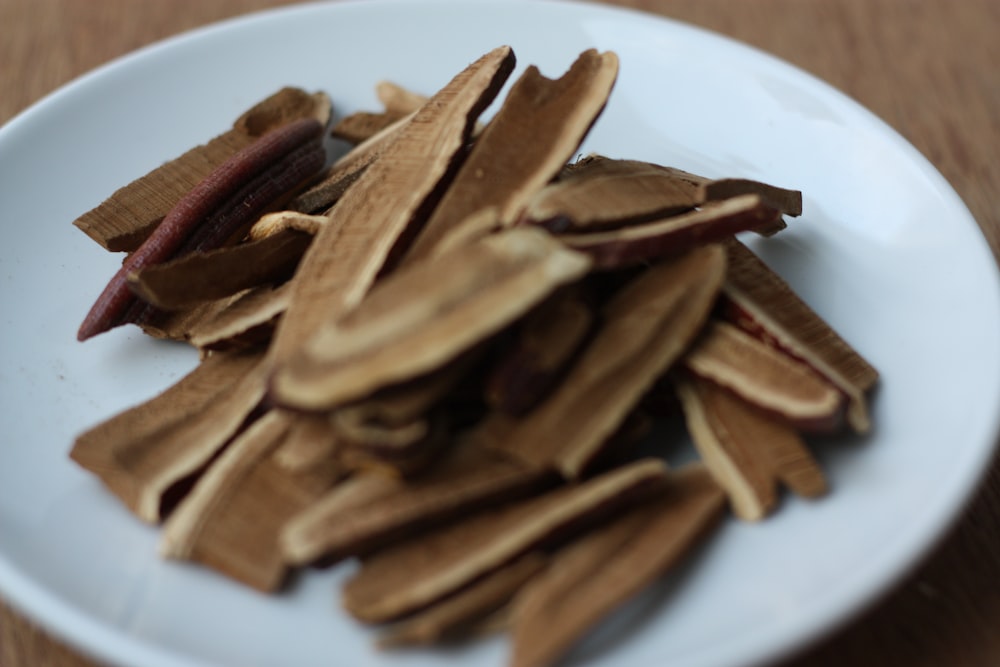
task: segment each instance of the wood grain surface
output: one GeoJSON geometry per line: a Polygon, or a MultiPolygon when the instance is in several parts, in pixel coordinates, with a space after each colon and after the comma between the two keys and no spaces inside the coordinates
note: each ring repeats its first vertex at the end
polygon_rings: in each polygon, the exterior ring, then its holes
{"type": "MultiPolygon", "coordinates": [[[[832,83],[879,115],[922,151],[955,187],[981,225],[996,255],[1000,246],[1000,0],[617,0],[609,2],[687,21],[732,36],[780,56],[832,83]]],[[[1000,461],[995,461],[981,490],[962,519],[926,561],[874,607],[795,658],[781,664],[785,667],[827,666],[880,667],[888,665],[984,667],[1000,665],[1000,461]]],[[[271,0],[0,0],[0,124],[53,90],[98,65],[161,38],[223,18],[290,3],[271,0]]],[[[0,667],[79,667],[94,665],[0,603],[0,667]]]]}

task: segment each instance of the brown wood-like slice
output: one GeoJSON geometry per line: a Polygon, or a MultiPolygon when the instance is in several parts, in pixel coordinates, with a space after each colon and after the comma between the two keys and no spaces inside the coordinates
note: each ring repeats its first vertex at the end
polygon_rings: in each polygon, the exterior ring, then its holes
{"type": "Polygon", "coordinates": [[[587,340],[595,325],[596,313],[579,291],[571,288],[557,293],[526,316],[517,327],[515,339],[509,349],[504,350],[486,380],[486,397],[489,403],[498,409],[512,415],[525,414],[543,399],[555,387],[587,340]]]}
{"type": "Polygon", "coordinates": [[[284,88],[259,103],[239,117],[232,128],[203,145],[191,149],[179,157],[163,164],[144,176],[121,188],[101,204],[76,220],[74,225],[107,249],[113,251],[130,251],[136,249],[180,199],[222,163],[272,129],[302,118],[315,118],[325,125],[330,118],[330,100],[325,93],[310,93],[294,88],[284,88]]]}
{"type": "Polygon", "coordinates": [[[588,233],[559,234],[558,238],[569,247],[588,254],[593,259],[595,269],[619,269],[675,255],[703,244],[723,241],[740,232],[768,226],[781,217],[781,212],[758,195],[748,194],[726,200],[712,206],[657,220],[618,229],[588,233]]]}
{"type": "Polygon", "coordinates": [[[522,216],[522,222],[540,225],[556,233],[590,231],[619,227],[688,211],[703,202],[700,195],[702,185],[706,179],[680,170],[642,161],[613,159],[597,155],[590,155],[573,164],[563,177],[543,189],[535,196],[522,216]]]}
{"type": "Polygon", "coordinates": [[[435,190],[452,167],[455,156],[465,147],[472,121],[496,96],[514,66],[513,51],[508,47],[501,47],[488,53],[457,75],[401,128],[398,135],[347,191],[330,213],[330,223],[321,229],[299,267],[289,308],[278,327],[269,352],[272,363],[279,366],[300,352],[302,346],[328,321],[337,319],[360,302],[375,280],[397,242],[404,233],[424,202],[435,190]]]}
{"type": "Polygon", "coordinates": [[[318,411],[328,410],[364,397],[385,386],[395,384],[429,372],[458,357],[526,312],[558,287],[583,275],[590,266],[585,256],[565,249],[545,231],[518,227],[489,237],[429,262],[415,263],[400,269],[383,279],[360,305],[339,320],[328,320],[293,359],[273,373],[270,394],[277,403],[294,409],[318,411]]]}
{"type": "Polygon", "coordinates": [[[146,522],[159,522],[173,501],[172,492],[180,490],[181,483],[200,472],[234,435],[263,397],[262,354],[258,351],[243,353],[220,353],[211,355],[180,381],[156,397],[123,412],[81,434],[76,440],[70,454],[73,460],[92,472],[138,516],[146,522]]]}
{"type": "Polygon", "coordinates": [[[406,263],[433,255],[435,245],[463,220],[485,208],[496,208],[500,226],[512,226],[535,193],[554,177],[576,150],[604,107],[617,76],[618,60],[614,53],[583,52],[563,76],[554,80],[544,77],[536,67],[529,67],[513,85],[499,110],[477,139],[467,159],[407,254],[406,263]]]}
{"type": "Polygon", "coordinates": [[[323,215],[313,215],[296,211],[289,210],[273,212],[263,215],[257,220],[248,232],[248,240],[255,241],[288,231],[295,231],[314,236],[318,233],[320,227],[328,222],[328,218],[323,215]]]}
{"type": "Polygon", "coordinates": [[[304,472],[339,460],[338,455],[340,444],[326,415],[316,415],[298,414],[291,424],[283,444],[275,453],[275,462],[293,472],[304,472]]]}
{"type": "Polygon", "coordinates": [[[371,557],[343,588],[343,602],[347,610],[359,620],[376,623],[394,620],[424,608],[457,592],[477,580],[532,550],[563,541],[603,520],[660,488],[666,478],[666,467],[662,461],[647,458],[595,478],[490,512],[477,514],[457,523],[381,551],[371,557]]]}
{"type": "Polygon", "coordinates": [[[650,267],[620,290],[607,305],[602,316],[603,323],[556,390],[530,413],[515,423],[512,433],[496,446],[530,464],[545,468],[555,467],[568,478],[576,478],[583,474],[643,395],[686,349],[706,321],[724,277],[726,255],[720,246],[704,246],[672,261],[650,267]]]}
{"type": "Polygon", "coordinates": [[[842,425],[844,416],[844,397],[840,390],[807,365],[726,322],[716,320],[709,323],[694,346],[687,352],[682,361],[683,367],[694,375],[713,382],[735,393],[749,403],[765,411],[785,419],[802,432],[832,432],[842,425]]]}
{"type": "MultiPolygon", "coordinates": [[[[284,551],[290,563],[299,565],[331,558],[365,554],[460,516],[535,492],[552,482],[551,474],[526,468],[498,453],[464,445],[440,460],[425,473],[406,480],[401,478],[383,494],[360,503],[353,499],[345,504],[344,495],[336,491],[300,514],[288,526],[283,536],[284,551]]],[[[378,473],[364,473],[360,477],[386,477],[378,473]]]]}
{"type": "Polygon", "coordinates": [[[825,477],[797,432],[788,423],[763,413],[736,396],[709,382],[695,378],[678,378],[676,383],[689,431],[697,449],[717,482],[726,490],[735,514],[746,521],[757,521],[771,513],[778,502],[777,482],[782,482],[799,495],[810,498],[822,495],[828,490],[825,477]]]}
{"type": "Polygon", "coordinates": [[[419,94],[391,81],[380,81],[375,86],[376,94],[385,111],[394,113],[407,114],[414,112],[426,103],[428,99],[425,95],[419,94]]]}
{"type": "Polygon", "coordinates": [[[335,464],[312,474],[297,474],[273,460],[275,453],[287,436],[293,416],[279,411],[270,411],[242,432],[205,474],[166,522],[161,543],[161,553],[168,558],[192,560],[206,565],[238,581],[265,592],[277,590],[285,580],[288,570],[279,547],[279,534],[289,518],[311,504],[336,482],[340,475],[335,464]]]}
{"type": "Polygon", "coordinates": [[[387,111],[381,112],[359,111],[348,115],[339,120],[331,130],[331,136],[356,145],[360,144],[381,132],[409,114],[405,113],[387,111]]]}
{"type": "Polygon", "coordinates": [[[515,598],[511,615],[512,655],[509,664],[513,667],[546,667],[552,665],[602,620],[670,570],[717,526],[725,507],[725,496],[701,464],[692,464],[669,474],[668,486],[656,497],[640,503],[604,526],[597,528],[552,556],[549,568],[529,581],[515,598]]]}
{"type": "Polygon", "coordinates": [[[289,230],[260,239],[211,251],[192,253],[178,259],[140,269],[128,277],[129,288],[142,300],[160,309],[176,310],[206,302],[224,298],[261,285],[284,282],[291,276],[312,240],[310,234],[289,230]]]}
{"type": "Polygon", "coordinates": [[[856,432],[863,433],[871,429],[865,394],[878,382],[878,371],[792,290],[790,286],[747,247],[735,239],[727,244],[728,268],[722,301],[724,316],[739,327],[774,345],[807,364],[843,391],[848,401],[847,420],[856,432]]]}
{"type": "Polygon", "coordinates": [[[378,645],[383,648],[437,644],[453,638],[458,639],[466,636],[476,629],[476,624],[504,607],[523,587],[546,567],[548,560],[544,554],[532,552],[493,572],[454,595],[394,625],[379,637],[378,645]]]}
{"type": "Polygon", "coordinates": [[[179,331],[172,331],[172,337],[187,341],[193,346],[202,350],[213,350],[247,346],[268,341],[280,316],[286,310],[292,288],[288,282],[276,287],[265,286],[247,291],[241,294],[193,309],[192,316],[185,321],[179,331]]]}

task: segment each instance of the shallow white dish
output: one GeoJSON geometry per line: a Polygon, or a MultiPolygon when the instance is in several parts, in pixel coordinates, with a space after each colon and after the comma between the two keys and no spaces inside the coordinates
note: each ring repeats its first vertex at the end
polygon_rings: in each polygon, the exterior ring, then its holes
{"type": "Polygon", "coordinates": [[[939,174],[914,149],[872,115],[826,85],[767,55],[701,30],[637,13],[569,3],[491,1],[468,3],[422,0],[308,5],[241,18],[172,39],[95,71],[39,103],[0,130],[0,305],[0,411],[5,429],[0,455],[0,594],[85,651],[115,664],[147,667],[504,664],[505,644],[494,640],[455,650],[378,654],[371,649],[371,636],[338,611],[335,589],[349,567],[309,574],[287,595],[264,597],[197,567],[163,561],[156,555],[158,532],[135,521],[93,478],[67,460],[69,446],[78,431],[166,387],[196,363],[191,351],[150,341],[129,327],[79,345],[74,338],[79,321],[118,262],[69,224],[124,183],[223,130],[248,106],[284,84],[327,90],[339,112],[376,107],[372,85],[383,77],[431,93],[472,60],[501,42],[513,45],[521,68],[530,63],[557,77],[587,47],[618,51],[622,69],[615,93],[583,150],[666,163],[710,176],[743,175],[804,191],[806,212],[786,232],[756,247],[814,307],[882,371],[871,437],[823,441],[817,448],[835,491],[820,503],[786,500],[777,516],[759,525],[728,524],[676,581],[658,587],[616,618],[617,631],[599,633],[569,664],[713,666],[753,664],[778,658],[837,625],[885,590],[934,544],[974,489],[997,441],[1000,397],[1000,287],[992,256],[971,215],[939,174]]]}

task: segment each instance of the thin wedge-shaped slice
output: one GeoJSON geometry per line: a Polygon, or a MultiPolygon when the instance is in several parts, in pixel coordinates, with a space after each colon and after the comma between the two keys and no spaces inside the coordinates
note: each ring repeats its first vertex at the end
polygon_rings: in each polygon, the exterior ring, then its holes
{"type": "Polygon", "coordinates": [[[147,522],[158,522],[175,499],[170,497],[172,489],[200,471],[230,439],[262,398],[261,352],[213,354],[172,387],[148,401],[121,413],[87,431],[77,438],[70,455],[79,464],[92,472],[138,516],[147,522]]]}
{"type": "Polygon", "coordinates": [[[322,473],[298,474],[275,462],[274,455],[285,439],[294,416],[278,411],[270,411],[245,430],[225,451],[166,522],[160,552],[170,558],[192,560],[206,565],[258,590],[273,591],[282,586],[288,571],[278,545],[279,533],[290,517],[310,505],[339,479],[337,466],[329,466],[322,473]]]}
{"type": "Polygon", "coordinates": [[[543,571],[548,563],[546,556],[540,553],[530,553],[493,572],[456,594],[394,625],[379,637],[378,644],[382,648],[437,644],[452,639],[459,639],[473,633],[479,622],[501,609],[533,578],[543,571]]]}
{"type": "Polygon", "coordinates": [[[660,488],[666,478],[666,468],[661,460],[646,459],[612,471],[583,483],[569,486],[492,512],[476,514],[462,521],[379,552],[368,560],[343,588],[343,602],[347,610],[360,620],[377,623],[393,620],[422,609],[459,591],[475,581],[534,549],[568,538],[660,488]]]}
{"type": "Polygon", "coordinates": [[[386,111],[382,112],[358,111],[344,117],[337,122],[331,130],[331,136],[353,144],[360,144],[381,132],[406,116],[406,113],[386,111]]]}
{"type": "Polygon", "coordinates": [[[406,88],[394,82],[388,81],[379,81],[375,87],[376,94],[386,112],[405,114],[412,113],[425,104],[429,100],[426,96],[406,88]]]}
{"type": "Polygon", "coordinates": [[[651,267],[622,288],[607,305],[603,314],[603,323],[559,386],[548,398],[515,424],[512,432],[497,446],[533,465],[556,468],[568,478],[576,478],[583,474],[644,394],[686,349],[706,320],[724,276],[726,256],[720,246],[707,246],[693,251],[676,260],[651,267]]]}
{"type": "Polygon", "coordinates": [[[416,263],[392,273],[375,287],[363,303],[338,321],[327,321],[292,360],[274,372],[270,392],[276,402],[295,409],[321,411],[364,397],[385,386],[417,377],[453,360],[530,309],[558,287],[583,275],[590,266],[585,256],[565,249],[543,230],[518,227],[489,237],[430,262],[416,263]]]}
{"type": "Polygon", "coordinates": [[[290,424],[288,432],[282,445],[275,454],[275,462],[294,472],[302,472],[339,462],[338,454],[340,445],[332,426],[325,415],[316,415],[298,414],[290,424]]]}
{"type": "Polygon", "coordinates": [[[792,290],[790,286],[747,247],[735,239],[727,244],[729,262],[723,302],[725,317],[741,328],[782,349],[807,364],[843,391],[848,400],[847,419],[855,431],[863,433],[871,429],[865,393],[878,381],[878,371],[792,290]]]}
{"type": "Polygon", "coordinates": [[[279,317],[285,311],[290,298],[291,284],[285,283],[276,287],[264,286],[194,309],[195,317],[189,319],[179,332],[172,332],[179,338],[202,350],[216,350],[265,343],[270,339],[279,317]]]}
{"type": "Polygon", "coordinates": [[[709,202],[716,202],[747,194],[755,194],[760,196],[784,214],[796,217],[802,214],[802,191],[783,188],[751,179],[739,178],[722,178],[714,180],[705,179],[699,187],[698,194],[699,204],[709,202]]]}
{"type": "Polygon", "coordinates": [[[706,179],[680,170],[642,161],[613,159],[598,155],[590,155],[573,164],[563,177],[541,190],[531,202],[522,217],[523,222],[540,225],[556,233],[590,231],[613,228],[686,212],[701,203],[699,195],[701,185],[706,179]]]}
{"type": "Polygon", "coordinates": [[[499,110],[480,135],[460,171],[409,251],[406,261],[415,261],[433,254],[435,245],[466,218],[485,208],[496,208],[500,226],[508,226],[514,223],[535,193],[554,177],[572,156],[604,107],[617,76],[618,62],[616,54],[584,51],[563,76],[554,80],[544,77],[535,66],[529,67],[513,85],[499,110]]]}
{"type": "Polygon", "coordinates": [[[593,260],[596,269],[617,269],[636,265],[675,255],[703,244],[723,241],[737,233],[769,225],[781,216],[780,211],[769,204],[760,195],[748,194],[726,200],[715,205],[685,213],[619,229],[590,233],[577,233],[561,234],[558,238],[569,247],[588,254],[593,260]]]}
{"type": "Polygon", "coordinates": [[[782,482],[802,497],[818,497],[828,490],[825,477],[800,436],[787,422],[763,413],[731,393],[709,382],[696,378],[678,378],[677,386],[689,431],[697,449],[717,482],[726,490],[735,514],[746,521],[757,521],[771,513],[778,503],[777,482],[782,482]]]}
{"type": "Polygon", "coordinates": [[[504,350],[486,380],[486,396],[491,405],[509,414],[518,415],[526,413],[542,400],[557,384],[587,340],[595,325],[596,313],[581,293],[571,287],[559,292],[526,316],[516,329],[515,339],[508,349],[504,350]]]}
{"type": "MultiPolygon", "coordinates": [[[[389,543],[467,513],[538,490],[551,479],[547,473],[525,467],[500,454],[477,447],[465,446],[448,455],[423,474],[407,480],[400,479],[390,491],[362,503],[345,503],[344,495],[336,491],[299,515],[288,526],[283,536],[286,557],[294,564],[305,564],[321,559],[368,553],[389,543]]],[[[371,472],[367,476],[381,476],[371,472]]]]}
{"type": "Polygon", "coordinates": [[[226,297],[260,285],[283,282],[291,276],[313,238],[308,234],[290,230],[258,240],[207,252],[196,252],[175,260],[143,268],[128,277],[129,288],[144,301],[161,309],[174,310],[226,297]]]}
{"type": "Polygon", "coordinates": [[[669,474],[668,485],[657,497],[641,502],[606,525],[594,530],[555,554],[547,570],[528,582],[515,599],[511,616],[512,656],[509,664],[513,667],[546,667],[553,665],[602,620],[668,572],[717,526],[725,508],[725,495],[701,464],[692,464],[669,474]]]}
{"type": "Polygon", "coordinates": [[[203,145],[196,146],[179,157],[165,163],[144,176],[121,188],[101,204],[76,220],[73,224],[110,251],[126,251],[136,249],[180,199],[219,165],[272,129],[301,118],[315,118],[325,125],[330,117],[330,99],[323,93],[311,94],[297,88],[284,88],[256,105],[237,119],[232,128],[203,145]]]}
{"type": "Polygon", "coordinates": [[[456,157],[466,144],[472,122],[497,94],[514,66],[513,51],[508,47],[500,47],[488,53],[455,77],[401,128],[398,135],[347,191],[330,213],[330,223],[320,230],[299,268],[290,305],[278,328],[269,353],[273,362],[279,365],[300,352],[302,345],[329,320],[336,320],[360,302],[375,280],[393,249],[425,202],[434,192],[452,167],[456,157]]]}
{"type": "Polygon", "coordinates": [[[803,432],[831,432],[843,425],[844,397],[839,389],[805,364],[728,323],[716,320],[709,323],[696,343],[683,358],[684,368],[696,375],[726,388],[762,410],[784,418],[803,432]]]}

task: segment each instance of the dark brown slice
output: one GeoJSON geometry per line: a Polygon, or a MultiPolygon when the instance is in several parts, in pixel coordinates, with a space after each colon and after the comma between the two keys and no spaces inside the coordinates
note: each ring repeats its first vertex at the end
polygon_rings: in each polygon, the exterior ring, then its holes
{"type": "Polygon", "coordinates": [[[528,582],[512,603],[512,667],[546,667],[553,664],[602,620],[672,568],[717,525],[724,512],[725,495],[701,465],[694,464],[671,473],[666,488],[654,498],[640,503],[607,524],[594,530],[554,555],[548,569],[528,582]]]}
{"type": "Polygon", "coordinates": [[[587,468],[649,388],[685,350],[706,320],[722,282],[725,268],[725,255],[720,246],[707,246],[693,251],[673,261],[653,266],[635,278],[613,297],[602,314],[603,323],[570,371],[550,397],[514,425],[512,433],[497,446],[532,465],[545,468],[554,467],[569,478],[578,478],[587,468]]]}
{"type": "Polygon", "coordinates": [[[262,354],[258,351],[246,353],[220,353],[211,355],[178,383],[152,399],[123,412],[83,433],[76,440],[70,454],[77,463],[92,472],[138,516],[147,522],[158,522],[170,508],[172,491],[181,491],[180,484],[200,472],[226,444],[258,404],[263,395],[261,364],[262,354]]]}
{"type": "Polygon", "coordinates": [[[711,321],[693,347],[683,358],[683,367],[694,375],[713,382],[735,393],[749,403],[786,420],[803,432],[832,432],[843,424],[844,398],[840,390],[805,364],[730,324],[720,321],[711,321]]]}
{"type": "Polygon", "coordinates": [[[614,53],[583,52],[563,76],[554,80],[542,76],[536,67],[529,67],[513,85],[499,110],[477,139],[467,159],[424,228],[420,232],[404,261],[410,262],[430,256],[437,244],[465,219],[486,208],[495,208],[500,226],[512,226],[535,193],[556,175],[576,150],[604,107],[617,75],[618,61],[614,53]]]}
{"type": "Polygon", "coordinates": [[[530,309],[560,285],[579,278],[590,266],[584,256],[565,249],[544,231],[520,227],[491,236],[429,262],[414,263],[391,274],[377,285],[360,305],[338,321],[328,320],[297,355],[272,375],[270,394],[279,404],[299,410],[327,410],[364,397],[385,386],[417,377],[453,360],[530,309]]]}
{"type": "Polygon", "coordinates": [[[423,106],[385,150],[364,172],[330,212],[331,222],[320,230],[299,268],[290,305],[277,330],[269,352],[272,361],[279,366],[297,355],[305,342],[329,320],[337,319],[360,302],[374,282],[394,247],[424,203],[441,184],[457,155],[465,146],[472,121],[496,96],[514,65],[514,57],[510,47],[501,47],[487,54],[460,73],[434,97],[434,103],[423,106]]]}
{"type": "Polygon", "coordinates": [[[343,602],[347,610],[358,619],[374,623],[390,621],[417,611],[445,598],[530,551],[553,542],[558,543],[595,524],[659,488],[666,477],[666,468],[660,460],[644,460],[607,473],[599,477],[488,513],[475,515],[452,525],[379,552],[368,560],[343,588],[343,602]]]}
{"type": "Polygon", "coordinates": [[[878,380],[878,371],[865,359],[791,289],[789,285],[748,248],[737,240],[731,240],[727,246],[729,258],[727,276],[722,303],[724,316],[741,328],[801,360],[843,391],[848,401],[847,420],[856,432],[867,432],[871,426],[865,396],[878,380]]]}
{"type": "Polygon", "coordinates": [[[175,310],[230,296],[251,288],[267,284],[284,282],[291,276],[313,238],[308,234],[289,230],[254,241],[206,252],[196,252],[175,260],[143,268],[128,276],[129,288],[142,300],[161,309],[175,310]]]}
{"type": "Polygon", "coordinates": [[[569,247],[588,254],[593,260],[596,269],[617,269],[636,265],[679,254],[698,245],[726,240],[736,233],[768,226],[781,217],[781,212],[758,195],[749,194],[729,199],[709,207],[653,221],[613,230],[590,233],[559,234],[558,238],[569,247]]]}
{"type": "Polygon", "coordinates": [[[812,498],[824,494],[827,489],[825,477],[803,441],[793,427],[756,409],[737,397],[709,382],[695,378],[678,378],[677,388],[692,439],[716,481],[726,490],[735,514],[745,520],[758,521],[772,512],[778,501],[777,482],[782,482],[799,495],[812,498]]]}
{"type": "Polygon", "coordinates": [[[267,592],[276,590],[284,583],[288,570],[280,551],[278,540],[281,531],[288,519],[315,501],[341,476],[336,465],[304,473],[296,473],[275,461],[275,454],[287,436],[293,417],[286,413],[270,411],[245,430],[211,467],[166,522],[162,538],[161,553],[166,557],[191,560],[202,563],[255,589],[267,592]]]}
{"type": "Polygon", "coordinates": [[[181,198],[210,173],[234,154],[254,142],[258,137],[279,126],[303,118],[314,118],[324,125],[329,121],[331,100],[323,93],[310,94],[295,88],[284,88],[256,105],[241,116],[228,131],[168,162],[118,190],[104,202],[75,221],[76,226],[107,249],[113,251],[131,251],[137,248],[181,198]]]}

